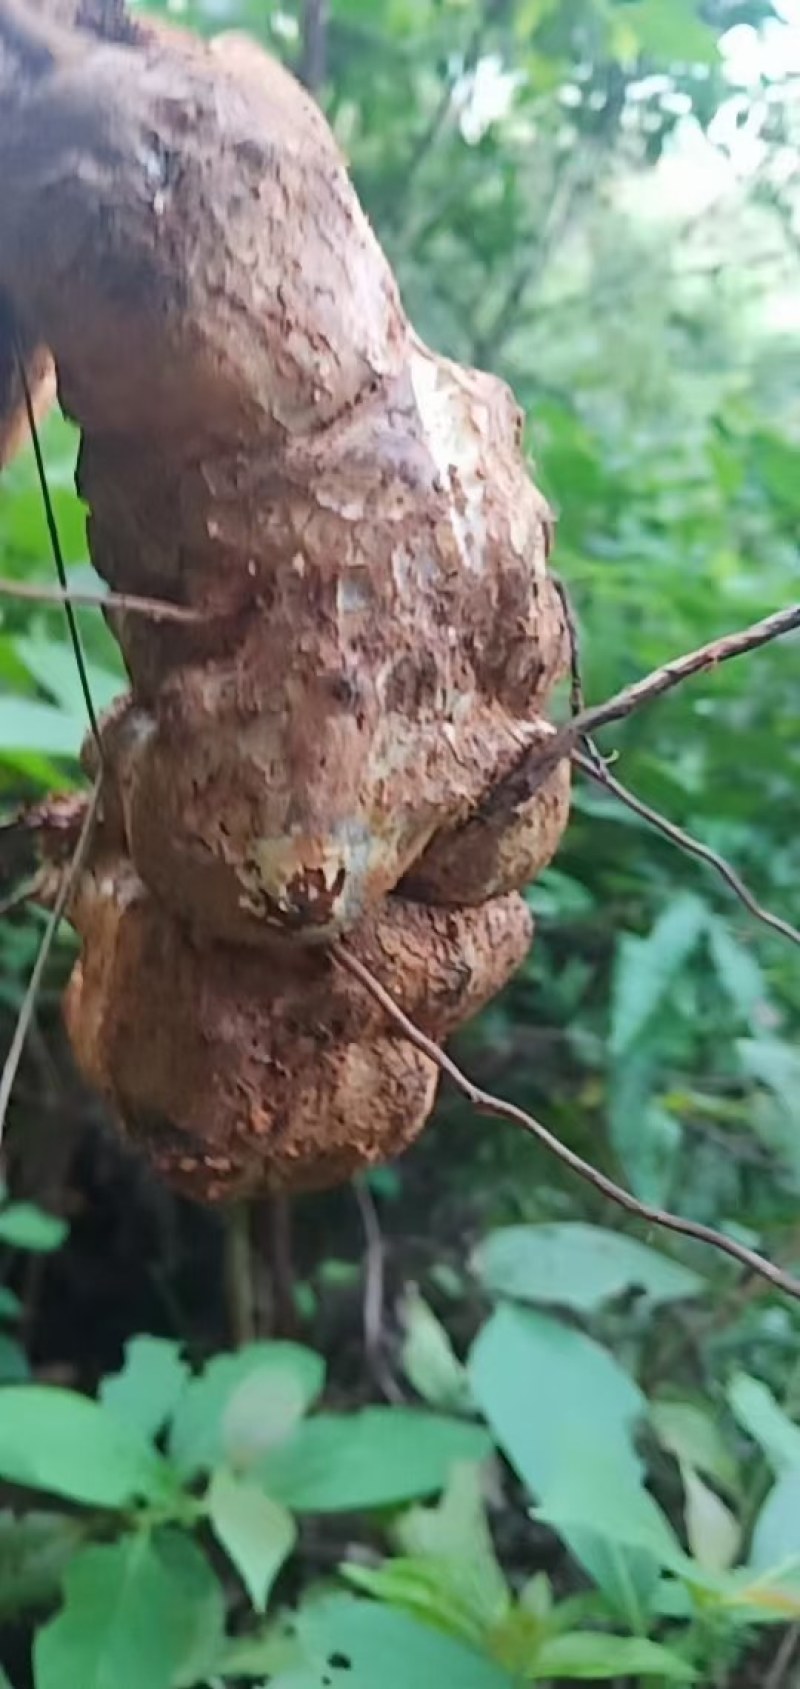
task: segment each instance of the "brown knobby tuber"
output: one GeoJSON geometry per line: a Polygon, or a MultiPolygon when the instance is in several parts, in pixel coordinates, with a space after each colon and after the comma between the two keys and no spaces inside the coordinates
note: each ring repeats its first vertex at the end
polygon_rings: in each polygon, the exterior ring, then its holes
{"type": "MultiPolygon", "coordinates": [[[[529,915],[517,891],[552,858],[568,816],[569,762],[549,765],[534,796],[479,823],[479,805],[530,747],[548,746],[547,702],[569,659],[562,607],[546,568],[553,522],[523,462],[520,413],[504,383],[431,353],[407,322],[393,275],[361,209],[325,117],[290,75],[250,41],[225,35],[210,43],[126,17],[118,0],[0,0],[0,297],[23,347],[57,373],[59,401],[82,431],[78,475],[94,564],[111,588],[190,606],[199,619],[179,624],[108,610],[131,682],[85,759],[103,778],[103,816],[69,913],[83,945],[66,1000],[76,1057],[167,1177],[209,1200],[261,1186],[326,1184],[402,1147],[425,1123],[436,1085],[433,1065],[384,1021],[353,978],[333,969],[326,947],[342,937],[425,1029],[440,1039],[504,984],[530,943],[529,915]]],[[[20,394],[0,389],[0,450],[20,394]]]]}

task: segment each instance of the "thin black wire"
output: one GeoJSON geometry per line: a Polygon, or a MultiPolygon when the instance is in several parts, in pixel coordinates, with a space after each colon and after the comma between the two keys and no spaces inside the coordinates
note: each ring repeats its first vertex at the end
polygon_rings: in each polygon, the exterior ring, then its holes
{"type": "MultiPolygon", "coordinates": [[[[35,415],[30,387],[19,338],[15,330],[14,338],[16,358],[21,382],[48,532],[57,574],[62,590],[68,594],[68,580],[35,415]]],[[[101,761],[103,760],[103,749],[97,716],[93,700],[76,617],[73,605],[65,598],[64,606],[67,623],[88,718],[101,761]]]]}

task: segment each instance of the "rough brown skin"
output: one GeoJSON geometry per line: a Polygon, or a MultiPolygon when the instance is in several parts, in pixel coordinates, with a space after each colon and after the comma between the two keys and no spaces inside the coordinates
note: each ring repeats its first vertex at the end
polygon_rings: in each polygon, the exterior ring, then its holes
{"type": "Polygon", "coordinates": [[[126,20],[116,0],[0,0],[0,284],[28,345],[53,354],[62,404],[82,428],[79,477],[94,564],[113,589],[171,599],[203,611],[199,626],[110,614],[132,687],[104,723],[106,841],[74,906],[85,954],[70,991],[68,1019],[79,1057],[165,1171],[211,1198],[259,1182],[326,1183],[414,1135],[430,1107],[434,1080],[423,1058],[379,1023],[352,979],[335,976],[320,946],[345,933],[407,1007],[412,997],[437,1037],[495,991],[519,961],[530,936],[522,904],[508,897],[551,859],[568,818],[568,763],[551,770],[535,797],[494,825],[469,819],[526,747],[548,738],[547,700],[568,659],[561,604],[546,571],[553,522],[520,454],[520,412],[503,382],[436,357],[415,335],[322,114],[294,80],[248,40],[225,36],[210,44],[126,20]],[[452,981],[467,950],[470,982],[454,1012],[436,1013],[439,969],[452,981]],[[270,1062],[276,1073],[264,1128],[263,1075],[270,1062]],[[194,1023],[188,991],[195,980],[202,1004],[194,1023]],[[394,976],[385,968],[385,934],[392,934],[394,976]],[[231,1168],[208,1168],[208,1144],[231,1168]],[[328,1029],[318,1048],[306,1026],[328,1029]]]}
{"type": "MultiPolygon", "coordinates": [[[[314,1188],[342,1182],[360,1167],[399,1153],[419,1134],[430,1112],[438,1078],[436,1067],[397,1033],[366,994],[319,952],[278,939],[275,949],[204,948],[147,893],[125,857],[99,856],[85,877],[71,918],[85,942],[65,998],[67,1025],[82,1068],[165,1178],[189,1195],[213,1202],[269,1188],[314,1188]]],[[[485,1003],[524,957],[531,938],[531,919],[522,900],[515,893],[472,911],[444,912],[389,899],[361,922],[349,944],[421,1027],[439,1039],[485,1003]]]]}

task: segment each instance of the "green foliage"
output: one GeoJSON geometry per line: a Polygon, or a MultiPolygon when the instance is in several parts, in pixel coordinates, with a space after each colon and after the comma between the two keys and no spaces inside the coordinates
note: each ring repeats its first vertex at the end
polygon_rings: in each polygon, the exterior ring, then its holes
{"type": "MultiPolygon", "coordinates": [[[[192,1372],[178,1343],[139,1335],[94,1400],[34,1383],[13,1327],[26,1294],[15,1251],[47,1254],[63,1241],[63,1222],[19,1201],[0,1204],[0,1244],[12,1278],[0,1296],[0,1476],[14,1486],[14,1513],[0,1513],[0,1609],[5,1618],[36,1614],[35,1689],[163,1689],[267,1679],[279,1689],[506,1689],[535,1681],[700,1682],[732,1688],[756,1627],[800,1619],[800,1441],[796,1311],[736,1284],[727,1263],[619,1230],[606,1209],[524,1141],[471,1129],[468,1153],[452,1106],[437,1151],[473,1242],[472,1277],[442,1261],[403,1297],[397,1367],[424,1405],[340,1410],[339,1385],[319,1412],[324,1360],[301,1343],[256,1343],[192,1372]],[[317,1588],[316,1529],[358,1594],[317,1588]]],[[[330,0],[324,100],[420,332],[452,355],[499,370],[524,405],[535,473],[559,512],[557,563],[576,603],[588,696],[601,698],[667,658],[796,598],[800,423],[795,387],[796,337],[778,326],[782,299],[797,295],[796,106],[788,80],[734,93],[745,132],[758,132],[758,173],[740,159],[724,47],[727,28],[775,21],[771,0],[330,0]]],[[[800,970],[795,952],[752,922],[723,885],[597,788],[581,782],[560,859],[530,890],[538,940],[516,983],[469,1034],[468,1063],[648,1200],[673,1204],[798,1265],[800,970]]],[[[795,642],[700,678],[602,738],[627,784],[733,862],[763,902],[800,921],[795,642]]],[[[76,779],[85,712],[60,611],[3,599],[0,632],[0,790],[5,804],[76,779]]],[[[50,584],[46,533],[32,459],[24,454],[0,480],[0,574],[50,584]]],[[[103,589],[87,564],[83,514],[73,491],[75,433],[56,417],[43,430],[49,477],[72,583],[103,589]]],[[[300,58],[303,6],[188,0],[179,20],[197,28],[246,27],[290,60],[300,58]]],[[[40,929],[16,920],[0,928],[2,1005],[13,1009],[29,971],[40,929]]],[[[98,615],[80,613],[97,707],[125,683],[117,652],[98,615]]],[[[338,1237],[318,1297],[351,1292],[358,1273],[338,1237]]],[[[375,1194],[402,1198],[404,1165],[375,1194]]]]}
{"type": "Polygon", "coordinates": [[[0,1474],[4,1479],[99,1507],[118,1508],[141,1498],[153,1503],[166,1502],[175,1489],[169,1468],[136,1430],[103,1406],[66,1390],[30,1385],[5,1391],[0,1418],[0,1474]]]}
{"type": "Polygon", "coordinates": [[[535,1303],[556,1303],[588,1314],[606,1302],[631,1289],[643,1294],[651,1305],[699,1295],[705,1286],[700,1275],[632,1238],[578,1222],[560,1224],[508,1227],[490,1234],[474,1254],[472,1266],[489,1292],[535,1303]]]}
{"type": "Polygon", "coordinates": [[[170,1531],[124,1536],[114,1544],[87,1548],[74,1558],[66,1577],[64,1609],[39,1632],[34,1651],[36,1689],[62,1689],[66,1683],[79,1683],[87,1689],[109,1689],[112,1684],[125,1684],[131,1689],[170,1689],[170,1685],[196,1682],[221,1639],[222,1599],[212,1573],[200,1551],[183,1535],[170,1531]]]}

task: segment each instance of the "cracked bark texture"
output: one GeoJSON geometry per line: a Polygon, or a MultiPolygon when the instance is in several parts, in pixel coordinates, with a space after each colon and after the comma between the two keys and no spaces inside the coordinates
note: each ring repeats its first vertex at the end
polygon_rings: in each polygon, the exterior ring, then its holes
{"type": "MultiPolygon", "coordinates": [[[[553,521],[522,460],[520,412],[503,382],[436,356],[415,334],[323,115],[287,72],[240,35],[204,44],[176,31],[128,20],[116,0],[0,0],[0,289],[28,355],[55,364],[60,402],[81,428],[79,475],[94,565],[113,589],[167,598],[203,612],[200,623],[173,624],[110,611],[131,687],[103,724],[106,825],[72,912],[85,952],[69,993],[68,1020],[79,1057],[162,1167],[210,1197],[259,1182],[325,1182],[401,1145],[428,1114],[434,1083],[431,1064],[379,1024],[354,981],[334,976],[323,945],[343,932],[405,1007],[424,976],[419,1016],[438,1038],[501,986],[530,940],[526,911],[514,893],[552,858],[568,815],[568,763],[561,762],[523,806],[483,825],[478,807],[527,747],[548,740],[547,700],[568,659],[561,604],[546,571],[553,521]],[[216,1131],[234,1170],[203,1173],[203,1148],[158,1149],[154,1120],[214,1145],[216,1131]],[[273,1097],[276,1071],[288,1077],[262,1131],[256,1090],[273,1097]],[[441,967],[455,1008],[434,1013],[441,967]],[[244,1072],[259,1024],[264,1058],[244,1072]],[[201,1005],[196,1026],[188,1012],[194,980],[201,1005]],[[310,1058],[310,1025],[325,1032],[310,1058]]],[[[3,390],[3,318],[0,312],[0,465],[5,427],[13,450],[14,376],[3,390]]]]}

